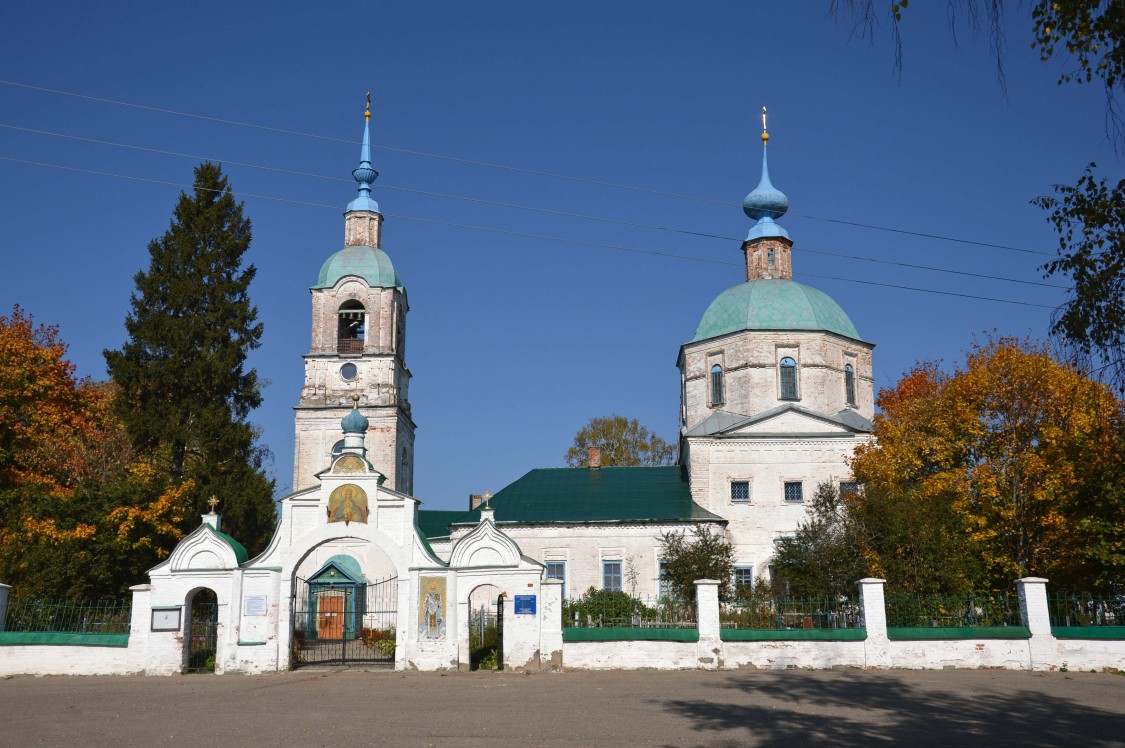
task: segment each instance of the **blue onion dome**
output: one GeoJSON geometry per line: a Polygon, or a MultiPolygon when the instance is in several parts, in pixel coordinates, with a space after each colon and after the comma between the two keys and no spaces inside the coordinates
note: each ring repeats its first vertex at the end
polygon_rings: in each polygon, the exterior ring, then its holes
{"type": "Polygon", "coordinates": [[[742,331],[820,331],[832,333],[863,342],[851,319],[831,297],[815,288],[791,280],[775,279],[755,279],[735,286],[723,292],[713,301],[704,314],[692,343],[742,331]]]}
{"type": "Polygon", "coordinates": [[[365,434],[369,426],[369,421],[358,409],[358,398],[353,398],[354,401],[353,410],[344,417],[341,422],[342,429],[345,434],[365,434]]]}

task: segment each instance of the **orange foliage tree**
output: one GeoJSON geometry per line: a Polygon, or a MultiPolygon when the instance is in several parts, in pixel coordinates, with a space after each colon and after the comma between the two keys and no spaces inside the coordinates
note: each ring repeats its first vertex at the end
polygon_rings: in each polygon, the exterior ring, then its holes
{"type": "MultiPolygon", "coordinates": [[[[1125,425],[1122,403],[1107,387],[1054,360],[1044,346],[1024,340],[1001,338],[972,346],[962,367],[948,375],[932,364],[919,364],[893,389],[880,391],[873,443],[857,450],[852,466],[855,476],[867,489],[851,499],[858,514],[878,524],[870,509],[907,500],[920,510],[919,520],[933,516],[949,558],[972,561],[958,571],[966,585],[1007,589],[1017,577],[1041,575],[1064,587],[1089,590],[1110,588],[1121,581],[1125,567],[1125,425]]],[[[869,538],[874,556],[886,566],[903,550],[874,535],[869,538]]]]}
{"type": "Polygon", "coordinates": [[[174,488],[155,468],[153,456],[136,454],[112,407],[116,392],[112,385],[77,378],[55,327],[34,324],[32,317],[16,306],[10,315],[0,317],[0,581],[13,585],[17,594],[95,597],[123,594],[129,585],[144,581],[144,570],[166,556],[181,536],[191,482],[174,488]]]}

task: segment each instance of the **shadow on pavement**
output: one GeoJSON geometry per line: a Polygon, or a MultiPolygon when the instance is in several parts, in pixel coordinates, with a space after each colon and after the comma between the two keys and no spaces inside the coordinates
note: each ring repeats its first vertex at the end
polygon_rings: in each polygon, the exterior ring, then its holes
{"type": "Polygon", "coordinates": [[[710,700],[667,700],[662,706],[683,718],[693,721],[704,746],[890,745],[959,747],[964,746],[1082,746],[1088,748],[1125,745],[1125,714],[1079,704],[1069,699],[1045,696],[1043,692],[1018,690],[965,693],[917,686],[894,674],[841,674],[835,678],[809,677],[802,672],[785,671],[737,677],[718,687],[738,692],[710,700]]]}

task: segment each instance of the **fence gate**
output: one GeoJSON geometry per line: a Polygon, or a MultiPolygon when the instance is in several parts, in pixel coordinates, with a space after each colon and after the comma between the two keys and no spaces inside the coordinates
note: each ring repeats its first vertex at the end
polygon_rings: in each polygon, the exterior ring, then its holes
{"type": "Polygon", "coordinates": [[[191,618],[187,623],[189,635],[188,640],[187,673],[214,672],[217,638],[218,606],[213,592],[208,595],[208,590],[196,593],[191,605],[191,618]]]}
{"type": "Polygon", "coordinates": [[[397,577],[392,577],[373,583],[327,583],[298,579],[295,586],[293,604],[293,667],[324,664],[342,664],[363,663],[393,667],[396,637],[398,589],[397,577]]]}

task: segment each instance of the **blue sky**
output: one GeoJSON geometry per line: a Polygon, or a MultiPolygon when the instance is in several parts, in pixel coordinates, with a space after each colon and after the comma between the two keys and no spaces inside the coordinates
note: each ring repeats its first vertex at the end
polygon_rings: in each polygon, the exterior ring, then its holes
{"type": "MultiPolygon", "coordinates": [[[[236,3],[6,4],[0,26],[0,80],[323,136],[301,137],[0,84],[0,157],[188,185],[196,160],[27,132],[37,130],[222,160],[235,191],[334,208],[244,197],[255,235],[248,257],[259,269],[252,290],[266,333],[251,362],[268,382],[264,405],[252,416],[271,452],[280,495],[291,482],[293,417],[309,343],[310,287],[323,260],[343,245],[342,209],[353,198],[364,91],[374,92],[375,196],[387,217],[383,242],[409,292],[408,362],[417,432],[415,489],[427,508],[461,508],[470,493],[495,492],[533,467],[561,465],[574,433],[591,417],[617,413],[638,419],[671,441],[679,412],[676,355],[714,296],[742,280],[740,241],[751,224],[737,205],[759,180],[761,106],[770,107],[771,181],[789,196],[796,278],[835,297],[875,349],[876,385],[890,387],[918,359],[957,361],[976,334],[1046,337],[1051,310],[842,281],[847,278],[1055,306],[1065,291],[812,253],[827,252],[1033,281],[1057,240],[1031,199],[1076,179],[1090,160],[1114,180],[1122,175],[1104,135],[1104,99],[1096,87],[1056,86],[1060,65],[1037,61],[1025,12],[1009,13],[1006,100],[997,84],[990,50],[962,29],[955,45],[941,3],[907,10],[903,75],[895,76],[889,31],[871,45],[828,16],[826,1],[783,3],[236,3]],[[720,239],[431,196],[405,190],[436,192],[732,238],[720,239]],[[1033,250],[1020,252],[840,224],[824,218],[1033,250]],[[582,182],[472,164],[466,159],[576,177],[582,182]],[[649,254],[521,236],[518,232],[661,253],[649,254]],[[331,177],[320,179],[234,165],[235,161],[331,177]],[[406,150],[453,156],[462,161],[409,154],[406,150]]],[[[20,304],[41,321],[58,325],[81,375],[105,378],[102,349],[120,346],[135,271],[148,266],[147,242],[167,230],[177,187],[0,160],[0,305],[20,304]]]]}

